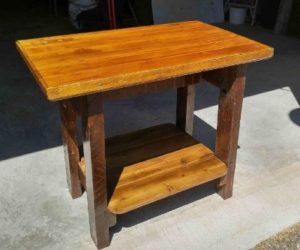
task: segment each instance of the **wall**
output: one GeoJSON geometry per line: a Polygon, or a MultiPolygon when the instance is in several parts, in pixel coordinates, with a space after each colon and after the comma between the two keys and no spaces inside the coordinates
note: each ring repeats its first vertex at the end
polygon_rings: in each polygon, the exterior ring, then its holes
{"type": "Polygon", "coordinates": [[[154,19],[154,23],[162,23],[179,21],[192,20],[198,19],[210,23],[216,23],[224,21],[223,0],[152,0],[153,15],[154,19]]]}

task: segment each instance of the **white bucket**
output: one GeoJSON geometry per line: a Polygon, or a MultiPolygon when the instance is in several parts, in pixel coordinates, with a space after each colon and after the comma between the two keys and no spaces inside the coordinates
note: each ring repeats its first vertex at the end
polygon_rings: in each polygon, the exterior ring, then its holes
{"type": "Polygon", "coordinates": [[[229,20],[231,24],[241,24],[245,23],[246,18],[247,10],[246,8],[242,8],[230,7],[230,16],[229,20]]]}

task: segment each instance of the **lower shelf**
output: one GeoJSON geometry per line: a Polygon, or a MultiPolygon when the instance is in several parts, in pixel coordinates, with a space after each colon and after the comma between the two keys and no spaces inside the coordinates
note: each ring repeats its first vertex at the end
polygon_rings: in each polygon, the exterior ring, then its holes
{"type": "MultiPolygon", "coordinates": [[[[189,135],[179,129],[174,125],[170,124],[166,124],[135,132],[127,135],[114,137],[106,141],[107,174],[109,194],[108,210],[115,214],[122,214],[159,200],[169,196],[196,186],[224,176],[227,171],[226,165],[215,156],[211,150],[199,143],[189,135]]],[[[81,161],[80,168],[83,176],[85,171],[84,161],[81,161]]]]}

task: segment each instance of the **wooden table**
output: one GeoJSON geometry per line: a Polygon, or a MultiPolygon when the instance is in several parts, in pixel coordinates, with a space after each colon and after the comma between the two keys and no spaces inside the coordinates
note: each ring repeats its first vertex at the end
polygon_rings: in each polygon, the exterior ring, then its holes
{"type": "Polygon", "coordinates": [[[115,30],[17,41],[17,47],[42,90],[50,101],[59,101],[60,105],[62,135],[64,144],[68,185],[73,198],[80,197],[85,189],[87,193],[91,235],[98,248],[109,245],[109,228],[116,223],[116,214],[125,213],[174,194],[216,179],[219,194],[225,199],[231,197],[235,167],[240,118],[245,82],[246,64],[252,62],[270,58],[273,54],[273,49],[265,45],[210,25],[197,21],[115,30]],[[105,139],[103,104],[105,100],[120,99],[165,90],[177,87],[177,115],[176,124],[165,124],[112,138],[105,139]],[[220,90],[218,122],[215,153],[192,138],[195,85],[200,78],[205,79],[217,86],[220,90]],[[78,135],[81,126],[83,138],[78,135]]]}

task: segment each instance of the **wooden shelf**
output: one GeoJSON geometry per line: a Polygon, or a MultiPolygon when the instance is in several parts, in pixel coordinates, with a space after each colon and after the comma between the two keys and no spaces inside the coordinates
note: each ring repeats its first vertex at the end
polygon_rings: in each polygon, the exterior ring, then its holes
{"type": "MultiPolygon", "coordinates": [[[[174,125],[170,124],[166,124],[134,132],[123,136],[119,136],[106,140],[107,173],[109,194],[108,210],[115,214],[122,214],[180,192],[196,186],[221,177],[225,175],[227,171],[226,165],[215,156],[211,150],[199,143],[189,135],[179,129],[174,125]]],[[[82,182],[84,182],[84,176],[85,168],[83,159],[80,164],[82,176],[82,182]]]]}

